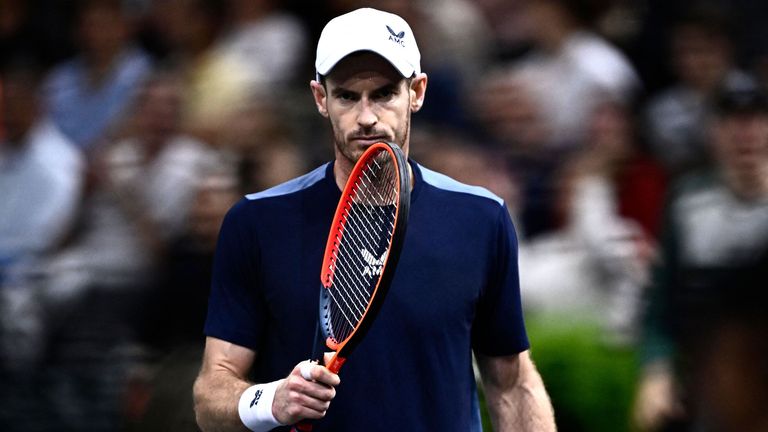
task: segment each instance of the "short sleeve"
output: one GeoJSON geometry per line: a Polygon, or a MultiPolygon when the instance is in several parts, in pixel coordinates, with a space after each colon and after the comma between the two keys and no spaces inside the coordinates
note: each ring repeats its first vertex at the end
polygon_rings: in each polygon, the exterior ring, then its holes
{"type": "Polygon", "coordinates": [[[208,336],[228,341],[257,351],[265,328],[265,306],[259,285],[258,269],[259,255],[258,237],[256,231],[256,213],[251,202],[244,198],[228,212],[222,224],[217,244],[214,260],[211,290],[204,332],[208,336]]]}
{"type": "Polygon", "coordinates": [[[489,249],[491,253],[488,264],[489,272],[488,283],[481,292],[472,332],[473,347],[478,353],[489,356],[501,356],[517,354],[529,348],[529,343],[524,324],[521,302],[518,269],[517,236],[506,206],[502,204],[496,221],[495,234],[492,239],[494,244],[489,249]]]}

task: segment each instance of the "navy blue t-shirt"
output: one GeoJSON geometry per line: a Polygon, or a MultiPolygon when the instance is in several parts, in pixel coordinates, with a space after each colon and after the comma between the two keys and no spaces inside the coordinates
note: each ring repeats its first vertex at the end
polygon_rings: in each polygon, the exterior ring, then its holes
{"type": "MultiPolygon", "coordinates": [[[[341,384],[325,418],[315,424],[314,431],[401,430],[467,431],[480,429],[471,351],[490,356],[513,355],[529,348],[521,310],[517,262],[517,239],[506,207],[501,199],[482,188],[468,186],[411,162],[415,179],[408,226],[400,261],[387,297],[373,326],[340,371],[341,384]]],[[[310,357],[315,336],[322,259],[329,228],[340,194],[334,178],[332,163],[328,163],[301,177],[259,193],[246,196],[229,211],[222,226],[215,259],[212,288],[205,334],[257,351],[251,378],[256,382],[269,382],[286,377],[297,363],[310,357]]]]}

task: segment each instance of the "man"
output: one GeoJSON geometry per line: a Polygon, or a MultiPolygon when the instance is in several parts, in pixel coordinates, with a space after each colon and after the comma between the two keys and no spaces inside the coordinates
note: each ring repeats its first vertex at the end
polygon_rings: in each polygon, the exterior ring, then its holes
{"type": "Polygon", "coordinates": [[[51,72],[43,86],[43,96],[46,113],[68,138],[81,149],[90,151],[109,139],[108,135],[120,126],[138,88],[151,71],[151,59],[140,49],[132,44],[130,19],[120,0],[82,0],[77,2],[76,19],[76,34],[80,54],[56,66],[51,72]]]}
{"type": "Polygon", "coordinates": [[[590,5],[595,2],[570,0],[531,0],[523,2],[530,25],[533,50],[515,65],[522,77],[527,77],[528,88],[550,130],[550,139],[545,150],[560,154],[576,148],[585,139],[588,116],[605,96],[623,100],[629,99],[639,90],[640,81],[629,60],[615,47],[593,30],[600,14],[599,8],[590,5]]]}
{"type": "MultiPolygon", "coordinates": [[[[50,120],[41,115],[39,103],[40,71],[36,63],[30,59],[13,58],[0,71],[0,196],[2,200],[0,207],[0,379],[3,383],[0,390],[0,422],[5,430],[41,430],[53,424],[52,415],[39,416],[39,406],[46,393],[38,384],[48,370],[39,366],[45,355],[46,318],[40,299],[38,285],[46,257],[60,248],[73,231],[79,213],[85,174],[85,160],[80,151],[50,120]]],[[[66,430],[58,422],[56,430],[66,430]]]]}
{"type": "MultiPolygon", "coordinates": [[[[731,284],[732,278],[753,262],[768,245],[768,97],[755,85],[726,86],[716,93],[715,115],[710,132],[716,163],[714,172],[686,177],[677,185],[667,207],[659,262],[654,272],[646,317],[646,331],[643,342],[643,372],[635,409],[636,420],[642,430],[658,430],[669,423],[703,422],[716,428],[705,430],[757,430],[745,428],[719,428],[713,417],[711,402],[704,398],[717,380],[722,380],[724,376],[715,376],[712,359],[722,359],[723,349],[717,338],[722,335],[724,321],[742,303],[748,304],[737,284],[731,284]]],[[[751,390],[744,388],[744,396],[751,390]]]]}
{"type": "Polygon", "coordinates": [[[0,71],[3,87],[0,93],[0,163],[0,194],[3,198],[3,204],[0,208],[0,287],[3,273],[13,264],[29,259],[36,259],[58,247],[67,235],[79,210],[85,163],[83,157],[71,141],[67,139],[51,121],[40,114],[38,93],[40,77],[39,72],[31,62],[20,60],[0,71]]]}
{"type": "Polygon", "coordinates": [[[352,355],[338,376],[319,366],[299,362],[310,353],[317,316],[318,277],[327,233],[341,189],[362,152],[376,141],[389,140],[408,150],[411,114],[422,108],[428,77],[420,71],[419,52],[408,24],[396,15],[370,9],[360,9],[331,20],[320,35],[316,61],[317,78],[310,85],[318,111],[331,122],[336,160],[306,175],[240,201],[226,216],[219,238],[206,328],[207,340],[202,369],[194,387],[198,423],[205,430],[265,430],[306,420],[315,421],[314,430],[480,430],[471,354],[474,349],[483,377],[486,398],[497,431],[554,431],[553,413],[541,380],[526,351],[528,347],[520,309],[514,229],[503,201],[481,188],[466,186],[411,162],[413,185],[410,223],[398,271],[382,309],[369,334],[352,355]]]}
{"type": "Polygon", "coordinates": [[[671,175],[675,176],[691,172],[713,162],[713,155],[707,145],[708,140],[706,129],[699,127],[711,115],[709,102],[722,82],[739,83],[748,80],[748,76],[737,68],[733,43],[729,26],[729,16],[710,6],[693,6],[672,24],[670,42],[670,62],[677,80],[670,88],[653,97],[647,105],[646,113],[649,142],[654,155],[671,175]]]}

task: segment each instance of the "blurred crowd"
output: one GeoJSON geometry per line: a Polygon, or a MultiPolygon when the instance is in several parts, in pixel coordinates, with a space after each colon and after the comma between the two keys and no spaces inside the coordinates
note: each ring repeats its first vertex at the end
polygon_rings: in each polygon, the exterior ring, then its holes
{"type": "Polygon", "coordinates": [[[366,5],[403,15],[415,31],[429,83],[426,104],[412,121],[411,158],[469,184],[483,185],[505,199],[518,229],[521,285],[533,355],[551,395],[560,431],[768,431],[768,352],[766,307],[768,212],[768,4],[744,0],[329,0],[309,3],[286,0],[2,0],[0,10],[0,430],[9,431],[196,431],[190,390],[200,362],[211,262],[219,226],[226,210],[244,194],[267,188],[303,173],[333,156],[330,128],[315,111],[308,84],[314,77],[314,47],[321,28],[332,16],[366,5]]]}

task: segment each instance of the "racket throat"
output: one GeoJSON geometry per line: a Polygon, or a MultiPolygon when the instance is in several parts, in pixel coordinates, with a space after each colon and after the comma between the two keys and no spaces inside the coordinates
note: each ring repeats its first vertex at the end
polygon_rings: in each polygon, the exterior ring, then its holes
{"type": "Polygon", "coordinates": [[[347,359],[343,357],[339,356],[339,354],[335,353],[329,362],[326,366],[328,370],[336,374],[337,374],[347,359]]]}

